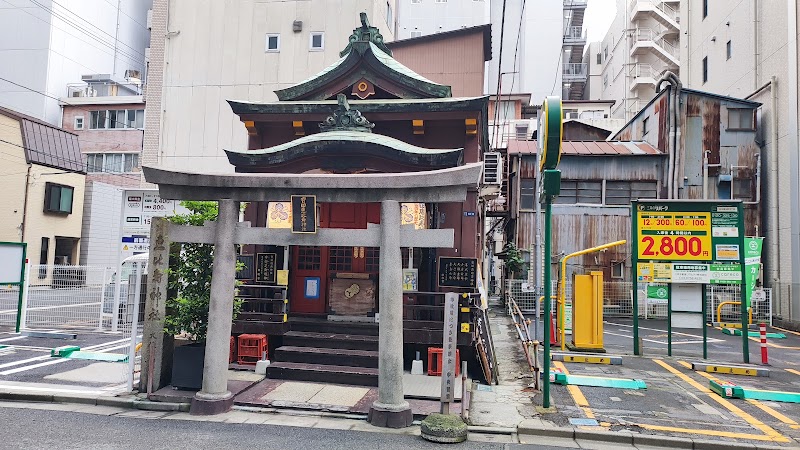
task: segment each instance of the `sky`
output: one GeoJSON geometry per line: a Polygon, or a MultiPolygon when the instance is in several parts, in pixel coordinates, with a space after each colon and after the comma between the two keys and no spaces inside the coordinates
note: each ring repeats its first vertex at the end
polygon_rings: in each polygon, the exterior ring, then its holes
{"type": "Polygon", "coordinates": [[[584,25],[587,35],[587,42],[602,41],[616,14],[616,0],[588,0],[587,7],[584,17],[584,25]]]}

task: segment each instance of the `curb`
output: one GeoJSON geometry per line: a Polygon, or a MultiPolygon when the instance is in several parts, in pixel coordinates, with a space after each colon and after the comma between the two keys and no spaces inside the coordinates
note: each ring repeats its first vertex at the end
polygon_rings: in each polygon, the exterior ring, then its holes
{"type": "Polygon", "coordinates": [[[784,450],[790,447],[723,441],[718,441],[703,439],[693,439],[670,436],[652,435],[646,435],[622,431],[618,432],[608,431],[602,432],[563,427],[518,426],[517,431],[518,435],[526,435],[565,438],[576,440],[589,440],[617,444],[656,446],[677,449],[700,450],[718,450],[737,449],[760,450],[784,450]]]}
{"type": "Polygon", "coordinates": [[[152,402],[131,396],[125,397],[88,396],[61,394],[46,394],[10,392],[5,392],[0,392],[0,400],[23,401],[49,403],[69,403],[100,406],[107,406],[152,411],[175,412],[189,412],[190,403],[186,403],[152,402]]]}
{"type": "Polygon", "coordinates": [[[517,433],[517,429],[513,427],[494,427],[486,426],[468,425],[467,428],[469,432],[485,434],[509,435],[517,433]]]}

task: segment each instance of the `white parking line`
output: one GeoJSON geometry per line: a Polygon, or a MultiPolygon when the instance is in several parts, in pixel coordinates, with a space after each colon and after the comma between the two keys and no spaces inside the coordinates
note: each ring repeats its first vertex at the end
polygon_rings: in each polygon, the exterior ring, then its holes
{"type": "MultiPolygon", "coordinates": [[[[24,364],[31,362],[40,361],[50,359],[50,355],[30,358],[29,359],[11,362],[10,363],[0,364],[0,369],[11,367],[24,364]]],[[[115,341],[113,341],[84,348],[81,350],[94,350],[103,347],[103,346],[115,344],[128,341],[131,339],[126,338],[115,341]]]]}
{"type": "Polygon", "coordinates": [[[22,339],[26,337],[27,336],[17,336],[13,337],[0,339],[0,342],[6,342],[14,340],[22,339]]]}
{"type": "MultiPolygon", "coordinates": [[[[41,363],[17,368],[1,372],[0,371],[0,375],[8,375],[34,369],[36,368],[43,367],[60,363],[67,361],[70,358],[58,358],[53,360],[41,363]]],[[[118,349],[125,348],[129,348],[129,344],[122,345],[96,351],[99,353],[103,353],[118,349]]]]}

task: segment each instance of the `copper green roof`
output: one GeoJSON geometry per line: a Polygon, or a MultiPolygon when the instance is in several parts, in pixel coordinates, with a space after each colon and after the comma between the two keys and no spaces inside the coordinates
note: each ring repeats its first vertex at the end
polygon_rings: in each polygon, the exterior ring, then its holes
{"type": "Polygon", "coordinates": [[[361,16],[362,27],[355,29],[346,48],[341,53],[342,58],[312,77],[292,86],[274,91],[280,101],[300,100],[323,100],[329,98],[338,92],[326,92],[325,88],[334,85],[336,81],[346,80],[346,84],[353,84],[364,77],[380,87],[380,81],[384,80],[397,85],[402,89],[405,98],[435,98],[452,97],[452,92],[450,86],[438,84],[418,74],[394,59],[390,51],[383,42],[383,38],[375,27],[370,26],[363,12],[361,16]]]}
{"type": "Polygon", "coordinates": [[[340,154],[342,158],[350,157],[358,159],[366,155],[374,156],[404,164],[433,168],[454,167],[461,163],[463,149],[432,149],[419,147],[388,136],[352,130],[335,130],[308,135],[286,143],[263,149],[242,151],[225,150],[230,163],[238,168],[254,167],[285,163],[301,158],[340,154]]]}

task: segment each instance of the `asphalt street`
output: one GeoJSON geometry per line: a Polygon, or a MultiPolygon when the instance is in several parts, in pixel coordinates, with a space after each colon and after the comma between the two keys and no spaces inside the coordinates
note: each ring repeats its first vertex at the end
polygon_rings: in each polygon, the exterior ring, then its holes
{"type": "MultiPolygon", "coordinates": [[[[32,409],[21,409],[5,407],[2,411],[3,425],[0,429],[0,447],[8,449],[59,449],[64,450],[93,449],[119,449],[146,448],[151,450],[166,449],[216,450],[232,448],[255,448],[269,450],[323,448],[327,450],[382,449],[392,450],[425,449],[442,448],[440,444],[434,444],[412,435],[257,424],[212,422],[180,420],[151,420],[139,418],[32,409]]],[[[478,442],[466,442],[453,447],[460,449],[514,449],[518,450],[580,448],[577,444],[571,447],[532,444],[528,445],[478,442]]]]}

